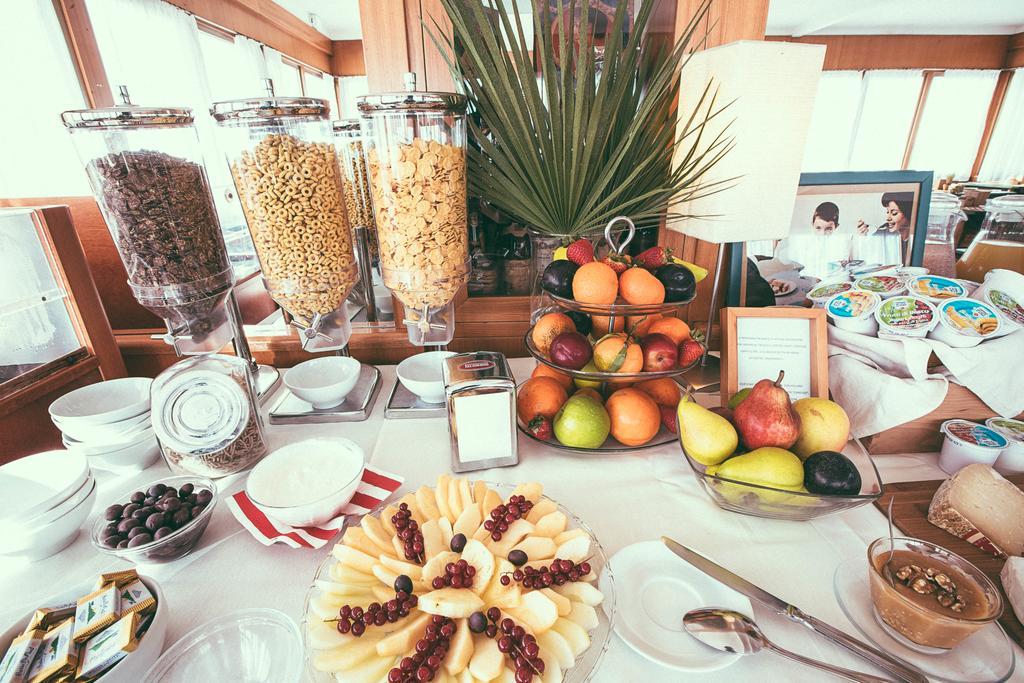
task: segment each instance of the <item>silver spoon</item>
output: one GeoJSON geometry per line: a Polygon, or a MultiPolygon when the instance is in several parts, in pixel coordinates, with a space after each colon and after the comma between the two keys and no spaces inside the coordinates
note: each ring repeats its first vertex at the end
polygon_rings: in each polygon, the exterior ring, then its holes
{"type": "Polygon", "coordinates": [[[684,627],[692,635],[705,644],[715,649],[738,654],[755,654],[765,649],[813,668],[829,672],[842,678],[860,683],[893,683],[888,679],[846,669],[808,658],[779,647],[768,640],[753,621],[741,613],[723,609],[706,608],[689,611],[683,618],[684,627]]]}

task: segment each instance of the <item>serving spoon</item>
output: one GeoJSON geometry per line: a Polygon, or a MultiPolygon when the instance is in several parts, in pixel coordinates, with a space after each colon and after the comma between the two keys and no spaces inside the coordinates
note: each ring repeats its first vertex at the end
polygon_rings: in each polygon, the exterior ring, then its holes
{"type": "Polygon", "coordinates": [[[684,628],[693,636],[708,646],[722,651],[739,654],[755,654],[765,649],[813,668],[829,672],[844,679],[861,683],[892,683],[891,679],[884,678],[839,667],[805,657],[782,648],[774,644],[765,637],[755,622],[741,613],[724,609],[705,608],[690,611],[683,618],[684,628]]]}

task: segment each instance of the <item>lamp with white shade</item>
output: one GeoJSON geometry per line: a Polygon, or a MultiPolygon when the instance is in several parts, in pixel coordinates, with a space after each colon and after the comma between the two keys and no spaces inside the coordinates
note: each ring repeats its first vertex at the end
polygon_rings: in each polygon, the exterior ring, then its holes
{"type": "MultiPolygon", "coordinates": [[[[710,147],[722,131],[733,139],[733,148],[704,175],[703,182],[709,184],[736,178],[718,191],[674,205],[672,213],[684,217],[668,219],[666,228],[719,245],[708,316],[706,337],[709,341],[720,284],[724,250],[727,243],[780,239],[788,235],[798,186],[804,148],[825,52],[825,46],[770,41],[739,41],[694,53],[683,68],[679,112],[689,112],[699,107],[728,105],[722,113],[710,119],[701,135],[710,147]],[[718,94],[714,105],[700,101],[706,84],[710,82],[718,94]]],[[[700,377],[687,377],[698,388],[718,380],[718,360],[706,354],[701,363],[700,377]]],[[[681,116],[679,134],[684,134],[686,122],[681,116]]]]}

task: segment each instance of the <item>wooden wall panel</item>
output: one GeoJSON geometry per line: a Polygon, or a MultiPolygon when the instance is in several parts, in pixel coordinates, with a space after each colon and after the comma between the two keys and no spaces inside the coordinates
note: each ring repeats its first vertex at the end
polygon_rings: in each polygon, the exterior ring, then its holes
{"type": "Polygon", "coordinates": [[[403,74],[409,70],[411,62],[406,33],[406,15],[405,2],[401,0],[359,0],[360,16],[363,34],[363,51],[365,67],[370,92],[400,91],[404,89],[403,74]]]}
{"type": "Polygon", "coordinates": [[[334,75],[343,77],[350,76],[362,76],[366,75],[362,40],[343,40],[339,41],[332,41],[332,47],[331,70],[334,75]]]}
{"type": "Polygon", "coordinates": [[[446,36],[451,37],[452,25],[439,0],[420,0],[420,14],[423,43],[424,64],[423,75],[426,89],[437,91],[454,91],[455,85],[447,62],[432,38],[436,38],[443,46],[446,36]]]}
{"type": "Polygon", "coordinates": [[[767,36],[766,40],[819,44],[827,46],[824,70],[929,69],[998,69],[1004,66],[1011,37],[1003,35],[829,35],[794,38],[789,36],[767,36]]]}
{"type": "Polygon", "coordinates": [[[71,56],[89,107],[107,107],[114,105],[114,100],[100,55],[98,46],[85,4],[85,0],[53,0],[53,4],[64,35],[68,50],[71,56]]]}
{"type": "Polygon", "coordinates": [[[271,0],[167,0],[172,4],[194,15],[232,31],[246,36],[265,44],[294,59],[326,72],[331,72],[332,41],[315,29],[271,0]]]}
{"type": "Polygon", "coordinates": [[[1008,68],[1013,68],[1024,67],[1024,33],[1019,33],[1009,37],[1004,67],[1008,68]]]}

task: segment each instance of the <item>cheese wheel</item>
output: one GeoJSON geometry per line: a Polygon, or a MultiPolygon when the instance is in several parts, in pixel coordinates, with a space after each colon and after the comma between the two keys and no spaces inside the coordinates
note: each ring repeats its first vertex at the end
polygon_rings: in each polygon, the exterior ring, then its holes
{"type": "Polygon", "coordinates": [[[976,463],[965,467],[941,484],[930,505],[928,515],[929,522],[983,549],[1001,556],[1024,556],[1024,493],[988,465],[976,463]]]}

